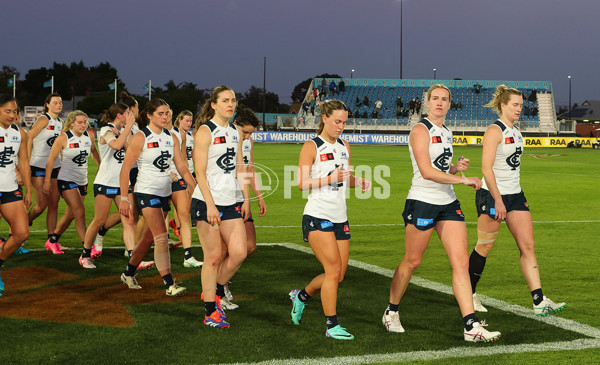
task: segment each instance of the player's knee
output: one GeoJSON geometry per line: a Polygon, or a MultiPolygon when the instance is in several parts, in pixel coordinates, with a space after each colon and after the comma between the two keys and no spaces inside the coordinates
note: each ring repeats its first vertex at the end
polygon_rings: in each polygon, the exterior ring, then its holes
{"type": "Polygon", "coordinates": [[[405,257],[404,260],[405,266],[412,272],[413,272],[420,266],[422,258],[420,257],[405,257]]]}
{"type": "Polygon", "coordinates": [[[12,235],[17,243],[21,243],[26,240],[29,236],[29,229],[28,225],[25,225],[21,227],[11,227],[12,235]]]}
{"type": "Polygon", "coordinates": [[[480,256],[486,257],[489,253],[493,247],[498,235],[498,231],[492,232],[485,232],[478,229],[477,232],[478,238],[477,243],[475,249],[480,256]]]}
{"type": "Polygon", "coordinates": [[[532,241],[523,243],[520,244],[519,247],[521,254],[521,256],[526,256],[535,255],[535,245],[533,239],[532,241]]]}

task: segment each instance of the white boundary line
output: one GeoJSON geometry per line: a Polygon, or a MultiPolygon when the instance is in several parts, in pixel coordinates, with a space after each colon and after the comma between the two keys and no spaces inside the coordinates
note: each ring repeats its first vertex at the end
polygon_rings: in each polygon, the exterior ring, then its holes
{"type": "MultiPolygon", "coordinates": [[[[592,338],[534,344],[506,345],[500,346],[456,347],[445,350],[431,351],[418,351],[352,356],[274,360],[252,363],[236,363],[236,365],[258,364],[263,365],[314,364],[362,364],[388,362],[400,362],[483,356],[498,354],[513,354],[531,352],[577,350],[600,348],[600,329],[585,324],[555,316],[539,317],[534,315],[531,308],[527,308],[483,295],[477,295],[486,306],[492,307],[524,317],[546,323],[563,329],[581,334],[592,338]]],[[[411,280],[412,284],[453,296],[452,287],[422,278],[413,276],[411,280]]],[[[382,268],[378,266],[354,260],[349,260],[349,265],[390,278],[393,276],[393,270],[382,268]]],[[[280,246],[310,254],[313,254],[311,248],[292,243],[277,243],[267,244],[261,243],[260,246],[280,246]]]]}

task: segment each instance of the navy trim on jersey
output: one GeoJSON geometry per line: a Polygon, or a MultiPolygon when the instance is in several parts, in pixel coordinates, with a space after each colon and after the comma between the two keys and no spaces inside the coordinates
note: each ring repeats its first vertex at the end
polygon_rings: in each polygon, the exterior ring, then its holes
{"type": "Polygon", "coordinates": [[[317,149],[323,145],[324,143],[324,142],[320,137],[316,137],[311,140],[316,144],[317,149]]]}
{"type": "Polygon", "coordinates": [[[229,123],[229,126],[232,128],[237,130],[236,126],[232,123],[229,123]]]}
{"type": "Polygon", "coordinates": [[[433,126],[433,124],[429,121],[425,119],[424,119],[419,122],[426,126],[428,130],[432,130],[431,129],[433,126]]]}
{"type": "Polygon", "coordinates": [[[345,146],[345,145],[342,139],[340,138],[338,138],[337,141],[339,143],[344,146],[345,146]]]}
{"type": "Polygon", "coordinates": [[[68,131],[65,133],[67,137],[67,139],[69,139],[73,137],[75,135],[71,132],[73,131],[68,130],[70,131],[68,131]]]}
{"type": "Polygon", "coordinates": [[[173,130],[174,130],[179,133],[180,133],[179,129],[177,128],[179,127],[173,126],[173,130]]]}
{"type": "Polygon", "coordinates": [[[149,137],[150,136],[152,132],[151,131],[148,127],[146,127],[141,130],[144,133],[145,137],[149,137]]]}
{"type": "Polygon", "coordinates": [[[19,131],[19,127],[14,124],[11,124],[11,128],[16,129],[14,130],[19,131]]]}
{"type": "Polygon", "coordinates": [[[506,126],[500,121],[498,120],[493,123],[493,124],[498,126],[499,128],[500,126],[501,131],[504,132],[506,128],[506,126]]]}
{"type": "Polygon", "coordinates": [[[217,128],[217,125],[212,121],[210,121],[205,124],[208,128],[209,128],[211,133],[217,128]]]}
{"type": "Polygon", "coordinates": [[[170,136],[172,134],[165,128],[163,128],[163,132],[168,135],[170,136]]]}

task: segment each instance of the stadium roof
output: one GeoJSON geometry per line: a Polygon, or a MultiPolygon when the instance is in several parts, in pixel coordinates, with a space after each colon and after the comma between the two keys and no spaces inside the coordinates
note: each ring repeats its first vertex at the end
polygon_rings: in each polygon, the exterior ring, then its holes
{"type": "MultiPolygon", "coordinates": [[[[600,100],[592,100],[583,102],[579,107],[572,109],[570,115],[570,119],[578,121],[589,121],[591,122],[596,121],[600,121],[600,100]]],[[[559,119],[569,119],[569,111],[563,113],[558,116],[559,119]]]]}

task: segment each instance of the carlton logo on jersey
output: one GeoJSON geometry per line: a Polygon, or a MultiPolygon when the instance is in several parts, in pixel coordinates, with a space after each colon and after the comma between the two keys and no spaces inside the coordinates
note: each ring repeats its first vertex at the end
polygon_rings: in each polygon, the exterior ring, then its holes
{"type": "Polygon", "coordinates": [[[450,148],[444,148],[444,149],[443,153],[436,157],[434,161],[433,162],[434,166],[438,168],[440,170],[445,172],[449,170],[449,161],[452,156],[452,153],[450,152],[450,148]]]}
{"type": "Polygon", "coordinates": [[[220,136],[222,137],[215,137],[214,140],[213,144],[217,144],[226,143],[226,137],[220,136]]]}
{"type": "Polygon", "coordinates": [[[187,148],[186,146],[186,157],[188,160],[192,159],[192,154],[193,148],[188,146],[187,148]]]}
{"type": "Polygon", "coordinates": [[[522,153],[522,149],[521,147],[517,147],[514,153],[507,157],[506,161],[507,163],[511,168],[511,170],[516,170],[520,165],[520,156],[522,153]]]}
{"type": "Polygon", "coordinates": [[[120,164],[123,162],[125,155],[125,151],[123,147],[122,149],[115,151],[113,154],[114,159],[120,164]]]}
{"type": "Polygon", "coordinates": [[[324,154],[321,154],[320,157],[320,161],[323,161],[334,160],[334,156],[333,153],[328,153],[324,154]]]}
{"type": "Polygon", "coordinates": [[[74,157],[73,157],[72,161],[78,165],[80,167],[87,163],[88,157],[89,155],[87,151],[83,150],[79,152],[79,154],[74,157]]]}
{"type": "Polygon", "coordinates": [[[11,158],[10,158],[15,152],[12,147],[4,147],[4,151],[0,151],[0,168],[4,168],[11,164],[13,162],[11,158]]]}
{"type": "Polygon", "coordinates": [[[55,141],[58,135],[54,135],[54,136],[46,140],[47,145],[51,147],[55,141]]]}
{"type": "Polygon", "coordinates": [[[226,172],[224,173],[229,173],[233,170],[235,169],[235,156],[236,158],[235,149],[233,148],[227,148],[227,151],[217,159],[217,166],[223,170],[226,172]]]}
{"type": "Polygon", "coordinates": [[[167,160],[171,157],[172,157],[168,151],[161,151],[161,155],[160,155],[153,161],[153,165],[162,172],[163,172],[171,166],[167,163],[167,160]]]}

